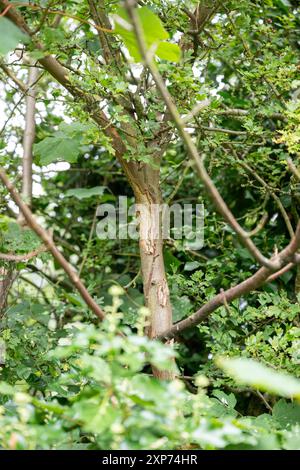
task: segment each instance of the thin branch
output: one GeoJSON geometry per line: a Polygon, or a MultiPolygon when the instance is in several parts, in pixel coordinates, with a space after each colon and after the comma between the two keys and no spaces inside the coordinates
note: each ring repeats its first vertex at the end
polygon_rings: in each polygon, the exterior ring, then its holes
{"type": "Polygon", "coordinates": [[[264,227],[268,219],[268,213],[266,212],[265,211],[257,225],[254,229],[249,232],[248,233],[250,237],[252,237],[258,234],[264,227]]]}
{"type": "Polygon", "coordinates": [[[135,289],[136,285],[136,282],[139,277],[141,274],[141,269],[139,269],[137,273],[129,283],[124,286],[125,291],[129,289],[132,285],[135,289]]]}
{"type": "Polygon", "coordinates": [[[294,236],[294,230],[288,215],[280,199],[272,189],[260,175],[251,167],[244,161],[239,158],[233,148],[231,147],[234,153],[237,158],[238,162],[242,168],[243,168],[259,182],[270,194],[276,203],[283,218],[291,238],[294,236]]]}
{"type": "Polygon", "coordinates": [[[166,204],[170,204],[172,200],[173,200],[180,188],[184,180],[186,175],[189,170],[191,165],[189,164],[187,164],[182,172],[180,177],[177,183],[176,184],[174,189],[166,201],[166,204]]]}
{"type": "MultiPolygon", "coordinates": [[[[103,31],[104,30],[98,29],[97,31],[100,44],[103,50],[103,53],[106,63],[109,63],[114,58],[113,53],[110,49],[110,46],[106,36],[103,31]]],[[[105,20],[103,17],[105,16],[105,12],[102,11],[102,12],[98,10],[96,3],[94,0],[88,0],[88,3],[91,14],[95,24],[101,24],[102,27],[102,25],[105,20]]]]}
{"type": "MultiPolygon", "coordinates": [[[[4,0],[2,3],[4,4],[5,8],[1,13],[0,16],[9,16],[10,10],[19,7],[25,7],[29,8],[33,10],[38,10],[44,13],[48,14],[52,14],[66,17],[77,21],[82,24],[86,24],[93,27],[98,31],[102,31],[108,33],[113,33],[112,29],[102,27],[96,23],[93,23],[78,16],[70,14],[63,10],[55,10],[44,8],[39,5],[28,3],[21,2],[19,3],[10,3],[4,0]]],[[[30,33],[33,34],[38,31],[35,31],[30,33]]]]}
{"type": "Polygon", "coordinates": [[[255,392],[257,395],[262,401],[268,410],[272,413],[273,411],[272,407],[270,405],[267,401],[262,393],[258,390],[255,391],[255,392]]]}
{"type": "Polygon", "coordinates": [[[47,304],[51,305],[51,303],[50,301],[41,287],[36,285],[33,281],[29,279],[24,276],[21,275],[19,279],[20,279],[25,282],[29,284],[37,290],[42,296],[47,304]]]}
{"type": "Polygon", "coordinates": [[[41,227],[36,220],[28,206],[23,202],[19,194],[11,182],[3,169],[0,169],[0,178],[10,194],[12,198],[22,213],[28,225],[41,239],[44,243],[46,247],[52,254],[55,259],[66,273],[74,287],[76,288],[89,308],[102,320],[104,319],[105,315],[103,311],[91,296],[74,270],[58,249],[53,241],[52,237],[48,234],[46,230],[41,227]]]}
{"type": "Polygon", "coordinates": [[[197,21],[197,19],[193,12],[189,11],[187,8],[183,7],[182,6],[182,10],[195,24],[197,21]]]}
{"type": "Polygon", "coordinates": [[[16,255],[17,254],[12,254],[0,253],[0,260],[12,262],[18,262],[27,261],[31,259],[44,252],[48,251],[48,248],[45,246],[41,246],[41,247],[26,254],[16,255]]]}
{"type": "Polygon", "coordinates": [[[64,290],[68,291],[72,290],[73,286],[73,285],[66,280],[53,277],[50,275],[46,273],[33,264],[29,264],[25,267],[31,272],[35,273],[41,276],[50,284],[54,287],[61,286],[64,290]]]}
{"type": "Polygon", "coordinates": [[[268,119],[276,119],[282,121],[286,120],[286,117],[281,113],[273,113],[268,116],[258,111],[240,109],[236,108],[227,108],[223,110],[216,110],[217,115],[231,116],[235,116],[239,117],[243,116],[247,116],[251,114],[255,114],[256,116],[268,119]]]}
{"type": "MultiPolygon", "coordinates": [[[[171,339],[176,337],[180,333],[189,328],[197,325],[202,322],[213,312],[224,304],[225,299],[227,304],[238,298],[247,294],[250,292],[259,288],[266,282],[270,282],[275,279],[270,278],[271,270],[265,267],[262,267],[253,275],[247,279],[233,287],[225,291],[222,291],[193,314],[187,318],[175,324],[167,331],[161,334],[157,339],[171,339]]],[[[290,263],[291,260],[296,263],[300,263],[300,256],[296,256],[295,254],[300,245],[300,224],[299,222],[295,236],[286,248],[281,251],[276,257],[277,266],[280,266],[280,271],[288,262],[289,268],[293,267],[294,263],[290,263]]],[[[278,271],[277,275],[280,275],[284,273],[278,271]]]]}
{"type": "Polygon", "coordinates": [[[182,118],[182,122],[187,123],[196,116],[197,116],[202,109],[210,105],[210,100],[206,99],[202,101],[201,101],[195,105],[193,109],[184,117],[182,118]]]}
{"type": "Polygon", "coordinates": [[[288,158],[287,161],[289,168],[294,175],[297,179],[299,182],[300,180],[300,173],[299,171],[293,162],[291,158],[288,158]]]}
{"type": "Polygon", "coordinates": [[[20,80],[18,78],[4,63],[0,62],[0,67],[5,73],[18,87],[23,93],[27,93],[27,86],[20,80]]]}
{"type": "Polygon", "coordinates": [[[208,132],[223,133],[230,135],[236,135],[234,136],[242,135],[246,135],[250,134],[246,131],[239,131],[223,128],[215,127],[211,127],[199,125],[200,126],[190,126],[197,129],[198,128],[208,132]]]}
{"type": "Polygon", "coordinates": [[[275,281],[276,279],[284,274],[290,270],[296,265],[294,264],[296,263],[292,262],[290,263],[289,263],[280,270],[277,272],[273,274],[267,278],[266,283],[269,283],[275,281]]]}
{"type": "MultiPolygon", "coordinates": [[[[4,123],[0,131],[0,137],[3,133],[8,123],[12,117],[15,111],[18,107],[26,95],[28,91],[28,90],[27,86],[26,89],[22,94],[18,101],[17,102],[14,106],[8,117],[4,123]]],[[[38,83],[42,77],[44,73],[45,72],[42,72],[34,83],[32,83],[31,87],[32,87],[38,83]]]]}

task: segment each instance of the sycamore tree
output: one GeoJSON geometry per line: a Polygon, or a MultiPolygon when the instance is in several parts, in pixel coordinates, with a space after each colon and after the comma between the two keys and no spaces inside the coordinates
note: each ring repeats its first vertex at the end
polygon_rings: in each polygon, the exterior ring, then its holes
{"type": "MultiPolygon", "coordinates": [[[[271,293],[279,287],[283,275],[289,299],[296,303],[300,287],[299,263],[300,227],[298,223],[299,187],[298,153],[299,149],[299,14],[297,2],[292,0],[244,1],[124,1],[44,1],[29,3],[2,0],[0,6],[1,96],[5,106],[1,132],[0,177],[4,185],[1,189],[1,252],[0,309],[4,316],[9,296],[15,300],[20,284],[26,290],[20,279],[27,272],[38,272],[51,283],[51,292],[38,288],[38,292],[50,306],[54,296],[67,317],[77,314],[87,306],[102,321],[105,317],[108,285],[121,283],[129,300],[124,306],[125,324],[131,324],[130,315],[136,318],[144,304],[148,310],[145,331],[149,337],[181,344],[185,365],[193,351],[189,347],[198,337],[198,325],[205,321],[201,334],[208,342],[215,343],[215,323],[210,331],[208,316],[219,311],[235,323],[248,297],[257,308],[257,290],[262,288],[271,293]],[[192,250],[172,235],[164,241],[155,206],[173,201],[196,201],[205,205],[204,248],[192,250]],[[97,218],[96,205],[124,194],[145,208],[139,213],[139,254],[134,241],[97,240],[95,229],[97,218]],[[39,197],[31,191],[35,182],[43,189],[39,197]],[[46,266],[54,257],[54,269],[49,273],[46,266]],[[66,162],[65,171],[58,171],[59,163],[66,162]]],[[[160,378],[173,378],[174,370],[160,370],[153,366],[153,374],[160,378]]]]}

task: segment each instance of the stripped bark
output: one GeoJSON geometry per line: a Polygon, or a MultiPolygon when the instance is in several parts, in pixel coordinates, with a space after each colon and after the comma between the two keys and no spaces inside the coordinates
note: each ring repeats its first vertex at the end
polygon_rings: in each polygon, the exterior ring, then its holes
{"type": "MultiPolygon", "coordinates": [[[[141,267],[143,280],[145,303],[149,310],[150,320],[150,324],[146,331],[149,338],[154,338],[172,326],[172,311],[163,255],[162,222],[160,209],[162,201],[159,184],[159,171],[148,166],[144,168],[143,177],[144,185],[140,185],[139,191],[136,194],[137,209],[139,220],[139,226],[140,238],[139,242],[140,248],[141,267]]],[[[170,379],[174,378],[174,372],[166,370],[162,371],[153,368],[153,374],[160,379],[170,379]]]]}

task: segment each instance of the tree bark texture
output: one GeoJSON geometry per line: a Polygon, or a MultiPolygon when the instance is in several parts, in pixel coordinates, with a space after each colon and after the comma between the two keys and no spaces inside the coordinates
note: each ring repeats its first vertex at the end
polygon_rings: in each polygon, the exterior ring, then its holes
{"type": "MultiPolygon", "coordinates": [[[[147,329],[147,335],[151,338],[156,337],[162,332],[172,327],[172,310],[169,291],[164,262],[163,253],[162,225],[160,208],[162,201],[159,183],[159,170],[155,170],[149,165],[145,165],[140,171],[139,175],[138,188],[135,192],[137,207],[137,213],[139,220],[139,232],[140,236],[139,243],[145,303],[149,311],[150,319],[150,323],[147,329]]],[[[160,371],[154,368],[152,369],[155,376],[161,379],[172,379],[175,374],[171,371],[160,371]]]]}

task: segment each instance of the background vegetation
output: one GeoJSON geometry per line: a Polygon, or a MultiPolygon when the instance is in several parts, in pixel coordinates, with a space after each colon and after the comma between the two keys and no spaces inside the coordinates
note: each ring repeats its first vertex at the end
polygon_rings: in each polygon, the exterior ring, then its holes
{"type": "Polygon", "coordinates": [[[0,448],[12,449],[300,449],[300,268],[291,256],[263,282],[234,299],[225,296],[228,289],[248,279],[261,267],[227,220],[218,211],[185,144],[180,130],[168,110],[151,72],[151,63],[157,68],[182,118],[190,113],[199,102],[207,102],[183,127],[204,160],[207,172],[236,219],[251,235],[256,247],[270,259],[297,238],[300,204],[299,154],[300,148],[299,8],[296,0],[235,1],[157,0],[119,3],[115,1],[41,0],[33,3],[0,1],[0,75],[1,81],[0,164],[52,241],[43,249],[41,241],[5,186],[0,185],[0,301],[1,321],[0,448]],[[189,250],[184,240],[168,239],[163,248],[164,266],[170,294],[171,318],[174,324],[185,319],[221,293],[223,300],[209,315],[165,344],[167,326],[153,327],[156,308],[144,294],[147,281],[142,251],[135,240],[99,240],[95,230],[98,204],[117,201],[118,196],[141,197],[134,174],[137,168],[145,172],[143,196],[155,181],[165,203],[205,203],[204,248],[189,250]],[[89,308],[59,259],[52,256],[54,244],[80,279],[98,308],[89,308]],[[156,56],[146,60],[133,28],[128,30],[133,2],[138,8],[135,12],[147,47],[156,56]],[[144,335],[145,325],[151,337],[163,334],[162,342],[144,335]],[[95,314],[106,317],[101,323],[95,314]]]}

